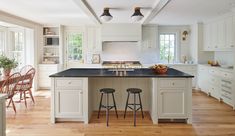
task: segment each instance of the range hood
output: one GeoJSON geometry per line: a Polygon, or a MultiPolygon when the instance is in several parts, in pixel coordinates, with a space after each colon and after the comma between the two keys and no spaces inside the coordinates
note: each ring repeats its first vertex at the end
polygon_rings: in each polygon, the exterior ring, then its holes
{"type": "Polygon", "coordinates": [[[134,41],[136,42],[141,41],[142,33],[142,29],[141,24],[102,24],[101,31],[101,36],[102,42],[109,41],[126,41],[131,42],[129,41],[134,41]]]}

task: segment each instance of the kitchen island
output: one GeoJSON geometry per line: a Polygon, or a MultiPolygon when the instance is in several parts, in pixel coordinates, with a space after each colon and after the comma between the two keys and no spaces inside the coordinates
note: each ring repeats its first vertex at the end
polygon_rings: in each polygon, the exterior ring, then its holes
{"type": "Polygon", "coordinates": [[[157,124],[159,119],[171,119],[169,120],[180,119],[185,120],[188,124],[192,124],[192,80],[193,76],[171,68],[169,68],[166,74],[157,74],[151,69],[146,68],[138,69],[129,69],[125,72],[118,73],[110,69],[97,68],[93,69],[80,68],[73,68],[51,75],[51,91],[52,95],[51,102],[51,122],[54,123],[58,121],[83,121],[84,123],[88,123],[93,111],[98,110],[100,95],[98,89],[109,87],[116,89],[115,96],[118,110],[123,112],[127,94],[125,89],[133,87],[143,89],[142,100],[144,111],[149,111],[151,117],[154,124],[157,124]]]}

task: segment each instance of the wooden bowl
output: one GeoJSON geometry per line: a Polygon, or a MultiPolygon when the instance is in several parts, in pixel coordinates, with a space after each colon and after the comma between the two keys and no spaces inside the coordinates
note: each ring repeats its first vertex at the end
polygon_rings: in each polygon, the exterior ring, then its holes
{"type": "Polygon", "coordinates": [[[163,74],[167,73],[168,68],[166,67],[164,68],[158,68],[154,69],[155,72],[159,74],[163,74]]]}

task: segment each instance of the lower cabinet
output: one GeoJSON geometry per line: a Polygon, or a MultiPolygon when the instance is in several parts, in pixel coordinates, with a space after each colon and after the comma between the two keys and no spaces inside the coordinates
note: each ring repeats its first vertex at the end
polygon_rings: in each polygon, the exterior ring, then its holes
{"type": "Polygon", "coordinates": [[[82,117],[83,115],[83,91],[81,90],[56,90],[55,101],[56,105],[55,110],[56,108],[56,117],[60,117],[64,118],[69,117],[77,118],[78,117],[82,117]]]}
{"type": "Polygon", "coordinates": [[[88,85],[88,79],[86,78],[67,78],[60,77],[56,78],[51,78],[52,82],[52,86],[51,91],[52,91],[51,108],[51,122],[54,123],[57,121],[83,121],[88,124],[88,117],[86,116],[88,113],[87,108],[88,92],[88,88],[87,83],[88,85]]]}
{"type": "Polygon", "coordinates": [[[231,106],[234,106],[233,102],[235,98],[233,97],[235,92],[233,90],[234,86],[233,88],[234,81],[233,72],[225,69],[208,66],[203,65],[199,65],[198,68],[198,85],[200,89],[200,90],[213,97],[217,99],[226,103],[231,106]]]}
{"type": "Polygon", "coordinates": [[[49,76],[53,74],[58,72],[59,70],[59,64],[39,64],[38,75],[38,87],[41,89],[50,89],[51,85],[51,84],[49,76]]]}
{"type": "Polygon", "coordinates": [[[169,67],[173,68],[177,70],[181,71],[194,76],[194,78],[192,78],[192,86],[193,88],[197,88],[197,65],[193,65],[187,64],[189,65],[185,64],[187,65],[182,65],[178,64],[180,65],[174,64],[176,65],[170,65],[169,67]]]}
{"type": "Polygon", "coordinates": [[[160,118],[171,118],[186,117],[186,108],[185,97],[186,99],[185,93],[185,89],[161,89],[157,92],[159,92],[158,96],[158,110],[159,108],[158,113],[160,118]]]}
{"type": "Polygon", "coordinates": [[[156,83],[157,85],[157,102],[156,107],[157,105],[157,111],[158,119],[186,119],[189,124],[190,124],[192,120],[191,115],[192,111],[191,107],[192,99],[192,79],[190,78],[163,78],[158,78],[156,83]]]}
{"type": "Polygon", "coordinates": [[[0,136],[6,136],[6,109],[5,104],[6,106],[5,102],[7,95],[3,94],[0,94],[0,136]]]}

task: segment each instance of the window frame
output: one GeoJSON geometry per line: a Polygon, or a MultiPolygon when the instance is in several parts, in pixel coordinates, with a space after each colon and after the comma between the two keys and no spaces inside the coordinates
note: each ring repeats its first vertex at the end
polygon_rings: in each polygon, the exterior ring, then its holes
{"type": "Polygon", "coordinates": [[[13,34],[18,33],[22,33],[23,35],[23,43],[22,47],[23,45],[22,49],[23,47],[22,54],[23,58],[22,65],[18,65],[18,69],[19,68],[25,65],[26,63],[26,58],[27,60],[26,55],[26,33],[24,29],[16,28],[9,28],[8,31],[8,42],[10,46],[7,46],[6,49],[5,53],[8,53],[5,55],[10,56],[12,56],[11,52],[13,52],[12,48],[15,46],[15,37],[13,41],[13,36],[16,36],[13,34]]]}
{"type": "Polygon", "coordinates": [[[65,30],[64,43],[65,47],[64,45],[64,56],[63,58],[64,62],[64,66],[68,68],[71,65],[76,65],[83,64],[85,59],[86,45],[86,38],[85,31],[82,29],[78,29],[74,28],[76,29],[67,28],[67,30],[65,30]],[[83,35],[82,36],[82,59],[78,61],[70,60],[68,60],[68,42],[67,40],[68,36],[70,33],[79,34],[83,35]]]}
{"type": "Polygon", "coordinates": [[[180,52],[179,54],[180,49],[179,44],[180,46],[179,41],[179,33],[177,32],[168,31],[170,32],[166,31],[162,32],[164,31],[160,32],[159,33],[158,35],[159,41],[158,45],[159,44],[158,49],[159,47],[158,56],[160,63],[166,63],[170,64],[171,63],[175,63],[179,62],[179,56],[180,52]],[[160,58],[160,48],[161,44],[160,43],[161,42],[160,37],[162,35],[168,35],[166,34],[171,35],[169,34],[174,34],[175,36],[175,44],[174,53],[174,57],[173,62],[168,62],[168,60],[166,61],[162,61],[160,58]]]}

